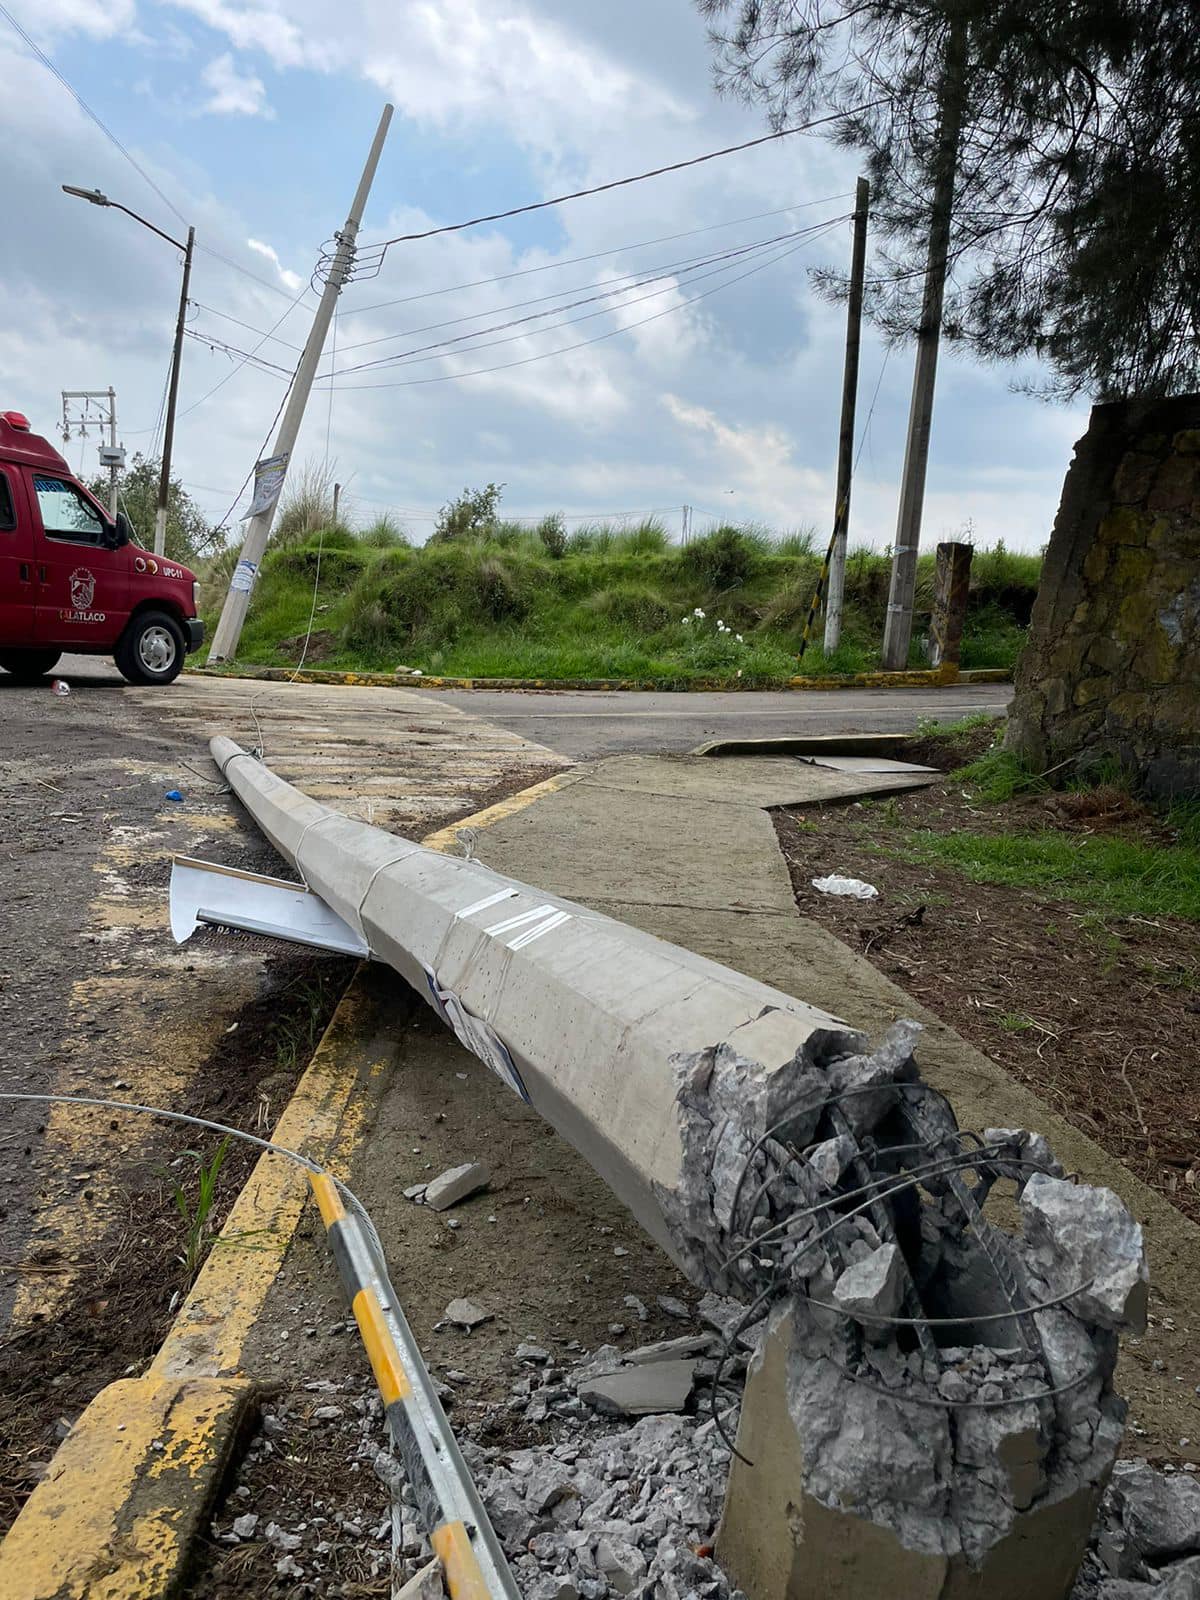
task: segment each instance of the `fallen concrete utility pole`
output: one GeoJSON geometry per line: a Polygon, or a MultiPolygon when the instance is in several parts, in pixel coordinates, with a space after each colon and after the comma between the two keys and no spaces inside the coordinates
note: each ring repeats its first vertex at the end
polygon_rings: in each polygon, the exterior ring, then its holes
{"type": "Polygon", "coordinates": [[[1113,1193],[1068,1183],[1042,1138],[1019,1129],[961,1133],[946,1100],[921,1082],[913,1056],[917,1025],[898,1023],[875,1050],[845,1022],[726,968],[469,860],[445,857],[332,811],[288,785],[229,739],[213,739],[211,750],[228,783],[303,881],[372,951],[418,989],[459,1038],[578,1149],[694,1282],[745,1302],[745,1327],[767,1316],[767,1338],[747,1388],[717,1554],[752,1600],[813,1600],[889,1591],[897,1597],[1066,1600],[1120,1441],[1125,1406],[1112,1390],[1118,1328],[1142,1324],[1148,1284],[1140,1229],[1113,1193]]]}

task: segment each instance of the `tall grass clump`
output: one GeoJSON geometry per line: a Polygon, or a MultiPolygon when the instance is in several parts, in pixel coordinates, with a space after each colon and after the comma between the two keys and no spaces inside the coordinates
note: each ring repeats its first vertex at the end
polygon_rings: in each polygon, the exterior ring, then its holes
{"type": "Polygon", "coordinates": [[[715,529],[683,547],[676,558],[680,572],[709,593],[726,591],[742,586],[761,572],[771,551],[770,543],[759,533],[725,525],[715,529]]]}
{"type": "Polygon", "coordinates": [[[370,549],[388,549],[410,545],[411,541],[406,531],[390,513],[384,513],[359,532],[358,538],[361,544],[370,549]]]}

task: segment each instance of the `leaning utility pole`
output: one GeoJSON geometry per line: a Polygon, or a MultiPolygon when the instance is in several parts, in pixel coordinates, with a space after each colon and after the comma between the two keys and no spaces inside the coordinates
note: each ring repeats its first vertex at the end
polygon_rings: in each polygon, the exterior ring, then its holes
{"type": "Polygon", "coordinates": [[[856,407],[858,383],[869,201],[869,183],[861,177],[856,185],[856,204],[853,221],[853,243],[848,305],[846,346],[835,505],[835,519],[826,605],[824,651],[828,656],[840,643],[848,534],[856,407]]]}
{"type": "MultiPolygon", "coordinates": [[[[268,541],[275,512],[340,290],[354,261],[357,234],[393,112],[391,104],[385,105],[346,223],[337,237],[337,248],[314,320],[294,377],[286,408],[272,450],[269,501],[250,518],[241,552],[215,633],[209,658],[211,662],[230,660],[236,653],[251,593],[268,541]]],[[[256,481],[256,502],[262,492],[256,481]]]]}
{"type": "Polygon", "coordinates": [[[932,414],[963,107],[967,44],[965,21],[957,14],[951,22],[939,96],[939,129],[925,281],[901,493],[881,663],[885,670],[903,670],[908,660],[932,414]]]}

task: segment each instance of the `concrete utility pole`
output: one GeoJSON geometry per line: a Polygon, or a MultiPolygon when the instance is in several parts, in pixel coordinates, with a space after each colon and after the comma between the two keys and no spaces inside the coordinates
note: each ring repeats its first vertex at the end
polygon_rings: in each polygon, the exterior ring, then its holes
{"type": "Polygon", "coordinates": [[[918,335],[913,389],[882,656],[884,670],[901,670],[907,666],[926,476],[963,103],[967,42],[965,22],[957,15],[951,21],[940,91],[940,122],[923,303],[918,335]]]}
{"type": "Polygon", "coordinates": [[[189,226],[186,243],[181,243],[145,218],[96,189],[88,190],[78,186],[63,184],[62,189],[64,193],[102,207],[117,209],[133,219],[183,253],[184,263],[179,310],[176,328],[169,385],[169,395],[155,524],[154,549],[159,556],[164,553],[166,519],[169,490],[170,470],[182,345],[194,244],[195,230],[189,226]]]}
{"type": "Polygon", "coordinates": [[[869,195],[869,181],[860,177],[856,187],[856,204],[853,222],[853,243],[848,305],[846,348],[838,460],[834,534],[826,606],[824,648],[827,655],[837,648],[841,633],[848,534],[856,406],[858,385],[869,195]]]}
{"type": "Polygon", "coordinates": [[[332,517],[332,523],[335,528],[338,524],[339,507],[341,488],[340,483],[335,482],[333,488],[332,517]]]}
{"type": "Polygon", "coordinates": [[[174,343],[155,521],[154,544],[155,554],[161,556],[164,552],[177,398],[195,232],[194,227],[189,227],[184,252],[184,263],[179,308],[174,343]]]}
{"type": "Polygon", "coordinates": [[[394,109],[389,103],[384,108],[346,223],[337,237],[337,247],[326,284],[294,378],[284,415],[274,442],[272,457],[281,461],[276,488],[269,504],[250,518],[242,548],[214,636],[209,661],[214,662],[232,659],[236,653],[252,590],[267,545],[277,505],[340,290],[354,261],[356,240],[363,213],[394,109]]]}

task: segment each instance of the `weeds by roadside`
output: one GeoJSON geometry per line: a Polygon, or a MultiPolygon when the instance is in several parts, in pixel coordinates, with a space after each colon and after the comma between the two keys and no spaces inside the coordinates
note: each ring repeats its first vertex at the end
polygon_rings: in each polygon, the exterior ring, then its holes
{"type": "Polygon", "coordinates": [[[196,1163],[196,1191],[193,1199],[186,1183],[168,1172],[164,1174],[170,1184],[174,1204],[183,1222],[184,1248],[178,1259],[183,1267],[186,1286],[192,1284],[216,1234],[208,1226],[215,1202],[218,1178],[229,1150],[230,1140],[225,1135],[207,1160],[202,1153],[193,1149],[184,1150],[172,1165],[176,1166],[190,1159],[196,1163]]]}

